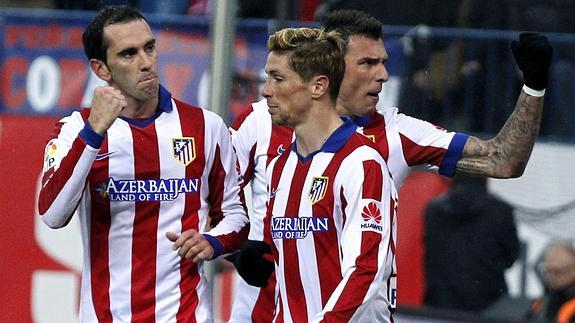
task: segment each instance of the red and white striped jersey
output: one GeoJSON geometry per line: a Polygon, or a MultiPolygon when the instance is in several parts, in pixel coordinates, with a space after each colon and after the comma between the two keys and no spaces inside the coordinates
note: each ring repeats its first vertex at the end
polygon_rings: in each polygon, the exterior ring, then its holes
{"type": "Polygon", "coordinates": [[[370,116],[355,119],[354,121],[358,126],[357,131],[375,142],[387,163],[395,184],[398,190],[412,170],[421,170],[436,173],[450,177],[455,175],[457,163],[461,157],[468,135],[460,133],[449,132],[442,128],[425,121],[399,113],[398,108],[391,108],[382,111],[378,110],[373,112],[370,116]]]}
{"type": "MultiPolygon", "coordinates": [[[[293,130],[289,127],[273,125],[265,98],[253,104],[240,115],[231,126],[232,142],[238,158],[239,165],[243,180],[243,185],[250,185],[251,191],[252,211],[249,215],[250,219],[249,239],[263,241],[263,220],[266,214],[267,184],[265,177],[265,170],[272,159],[284,151],[293,142],[293,130]]],[[[234,299],[229,323],[271,322],[277,294],[274,275],[272,275],[268,287],[264,288],[255,287],[248,284],[240,277],[234,299]]]]}
{"type": "Polygon", "coordinates": [[[46,224],[53,228],[64,227],[76,212],[80,219],[84,255],[79,314],[81,322],[192,322],[209,322],[213,320],[211,290],[203,271],[203,265],[184,260],[172,248],[172,242],[165,237],[167,230],[178,234],[191,228],[200,231],[217,224],[209,233],[221,243],[222,254],[236,250],[246,237],[239,232],[248,221],[240,192],[235,156],[227,129],[222,119],[215,113],[171,99],[171,94],[161,87],[159,109],[156,115],[143,121],[119,117],[108,130],[104,139],[91,130],[87,121],[89,109],[75,112],[60,121],[56,137],[50,140],[46,148],[42,184],[39,200],[39,213],[46,224]]]}
{"type": "Polygon", "coordinates": [[[265,178],[265,171],[271,160],[283,152],[293,142],[293,131],[291,127],[273,125],[266,100],[262,100],[252,104],[250,108],[245,110],[235,121],[229,129],[232,136],[232,142],[237,155],[240,170],[244,185],[250,184],[252,195],[253,213],[250,214],[250,219],[258,220],[250,224],[249,239],[263,241],[263,225],[262,221],[265,215],[266,207],[266,196],[267,184],[265,178]]]}
{"type": "MultiPolygon", "coordinates": [[[[386,161],[396,187],[398,190],[411,171],[415,169],[438,173],[447,176],[453,176],[468,136],[460,133],[449,132],[428,122],[399,113],[397,108],[376,111],[373,115],[355,120],[358,125],[357,131],[374,141],[386,161]]],[[[265,180],[265,170],[272,159],[284,150],[293,141],[293,134],[289,127],[272,126],[271,117],[268,112],[267,101],[263,99],[253,104],[244,111],[231,127],[232,138],[245,184],[250,183],[253,210],[250,214],[250,239],[262,240],[263,234],[262,220],[266,212],[267,184],[265,180]]],[[[251,322],[256,319],[272,317],[273,291],[273,279],[267,288],[263,289],[251,286],[240,278],[238,289],[235,298],[230,323],[239,322],[251,322]]]]}
{"type": "Polygon", "coordinates": [[[395,217],[397,202],[397,194],[384,160],[372,141],[354,132],[357,126],[348,118],[346,123],[336,130],[328,139],[320,150],[304,158],[298,155],[295,144],[270,163],[266,176],[269,186],[267,215],[264,220],[264,241],[272,244],[272,251],[276,265],[276,275],[280,293],[274,322],[389,322],[391,305],[387,296],[387,285],[392,277],[394,258],[392,227],[396,225],[395,217]]]}

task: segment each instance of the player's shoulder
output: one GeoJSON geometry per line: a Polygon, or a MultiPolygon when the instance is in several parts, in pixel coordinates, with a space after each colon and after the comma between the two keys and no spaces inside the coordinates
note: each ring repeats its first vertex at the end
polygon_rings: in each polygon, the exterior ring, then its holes
{"type": "Polygon", "coordinates": [[[83,108],[83,109],[76,111],[74,111],[70,114],[61,118],[58,122],[58,124],[62,125],[67,124],[76,124],[82,128],[84,124],[87,120],[90,114],[91,109],[89,108],[83,108]]]}
{"type": "Polygon", "coordinates": [[[214,113],[209,110],[199,106],[194,105],[190,103],[174,98],[172,98],[173,102],[174,102],[174,106],[178,111],[183,112],[187,114],[198,114],[203,115],[207,113],[214,113]]]}
{"type": "Polygon", "coordinates": [[[381,110],[377,110],[377,115],[379,115],[379,117],[383,117],[386,121],[390,122],[391,121],[414,120],[418,120],[426,122],[428,122],[415,116],[412,116],[404,112],[398,107],[391,107],[381,110]]]}
{"type": "Polygon", "coordinates": [[[404,134],[410,134],[411,137],[415,134],[426,135],[430,135],[433,133],[445,133],[450,132],[445,127],[420,118],[403,113],[399,108],[395,107],[395,108],[378,111],[378,114],[385,118],[386,125],[393,125],[393,129],[397,132],[404,134]]]}
{"type": "Polygon", "coordinates": [[[176,107],[178,110],[181,118],[189,118],[192,120],[203,120],[203,126],[207,129],[211,129],[215,131],[220,131],[222,127],[227,128],[223,119],[219,114],[204,107],[194,105],[177,99],[173,99],[176,107]]]}
{"type": "Polygon", "coordinates": [[[345,145],[338,152],[343,160],[346,160],[345,164],[352,168],[362,163],[367,160],[375,160],[380,163],[384,163],[382,155],[377,145],[369,138],[359,133],[353,133],[348,139],[345,145]]]}
{"type": "Polygon", "coordinates": [[[398,107],[387,107],[383,109],[377,109],[376,112],[376,117],[389,117],[398,115],[400,113],[398,107]]]}
{"type": "Polygon", "coordinates": [[[376,167],[381,167],[387,171],[387,165],[377,145],[370,139],[360,134],[353,135],[348,142],[349,146],[347,147],[348,153],[342,160],[338,173],[342,175],[346,178],[357,176],[358,172],[362,172],[366,165],[379,165],[376,167]]]}
{"type": "Polygon", "coordinates": [[[271,116],[269,115],[267,103],[266,98],[256,102],[251,103],[240,112],[232,124],[230,128],[237,130],[243,125],[250,122],[261,122],[265,120],[270,119],[271,121],[271,116]]]}
{"type": "Polygon", "coordinates": [[[415,120],[425,121],[409,115],[403,112],[397,107],[391,107],[383,110],[377,110],[376,117],[374,118],[381,118],[385,120],[385,125],[400,125],[405,122],[415,120]]]}
{"type": "Polygon", "coordinates": [[[364,146],[375,150],[378,151],[377,145],[368,137],[356,132],[351,135],[348,141],[348,146],[349,144],[351,149],[357,149],[364,146]]]}

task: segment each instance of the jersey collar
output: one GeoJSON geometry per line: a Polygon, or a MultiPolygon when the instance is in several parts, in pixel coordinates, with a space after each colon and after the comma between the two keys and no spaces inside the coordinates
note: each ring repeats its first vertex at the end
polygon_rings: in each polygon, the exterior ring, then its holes
{"type": "Polygon", "coordinates": [[[297,152],[297,148],[296,141],[292,144],[292,149],[297,155],[301,162],[305,163],[313,158],[316,154],[320,152],[333,153],[337,152],[348,140],[356,131],[357,126],[352,119],[344,115],[341,119],[345,122],[333,132],[319,150],[312,153],[305,157],[303,157],[297,152]]]}
{"type": "Polygon", "coordinates": [[[173,108],[172,106],[171,97],[172,99],[172,94],[166,89],[161,85],[159,87],[159,99],[158,110],[166,112],[171,112],[173,108]]]}
{"type": "Polygon", "coordinates": [[[156,113],[150,117],[145,119],[134,119],[128,118],[121,116],[122,119],[131,124],[140,127],[145,127],[154,122],[156,118],[160,116],[162,112],[171,112],[173,109],[171,100],[172,94],[166,89],[161,85],[159,87],[159,94],[158,107],[156,113]]]}
{"type": "Polygon", "coordinates": [[[368,115],[359,117],[357,117],[353,120],[355,124],[359,127],[365,127],[372,122],[375,118],[375,114],[377,114],[377,110],[374,110],[373,112],[368,115]]]}

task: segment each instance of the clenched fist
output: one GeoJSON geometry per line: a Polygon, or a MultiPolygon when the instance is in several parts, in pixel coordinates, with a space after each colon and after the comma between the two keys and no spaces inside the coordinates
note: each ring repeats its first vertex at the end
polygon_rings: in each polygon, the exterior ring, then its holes
{"type": "Polygon", "coordinates": [[[91,109],[88,121],[92,129],[103,136],[109,128],[121,113],[123,109],[127,106],[127,101],[125,97],[121,92],[121,91],[110,86],[101,86],[95,88],[93,96],[91,109]]]}

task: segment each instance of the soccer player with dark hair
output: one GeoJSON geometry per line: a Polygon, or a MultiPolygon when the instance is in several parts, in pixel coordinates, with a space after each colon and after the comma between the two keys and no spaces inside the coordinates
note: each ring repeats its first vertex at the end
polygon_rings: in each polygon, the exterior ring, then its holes
{"type": "MultiPolygon", "coordinates": [[[[400,113],[397,107],[378,107],[378,95],[389,76],[385,64],[388,58],[382,38],[382,24],[367,13],[352,10],[330,12],[324,19],[324,29],[339,31],[344,36],[346,69],[338,97],[336,107],[340,114],[350,116],[358,126],[357,131],[372,139],[382,152],[398,190],[412,170],[419,169],[451,177],[458,172],[498,178],[511,178],[521,176],[528,162],[540,126],[545,91],[548,81],[548,73],[553,49],[544,36],[532,33],[523,33],[518,40],[511,43],[511,48],[517,64],[523,75],[525,85],[519,95],[514,111],[497,135],[488,141],[462,133],[449,132],[428,122],[400,113]]],[[[250,216],[250,243],[255,247],[247,250],[253,265],[264,261],[260,256],[267,251],[265,246],[257,242],[262,240],[264,229],[262,221],[265,212],[265,170],[270,160],[282,151],[291,143],[293,134],[290,128],[272,125],[265,99],[249,106],[231,127],[232,137],[245,183],[251,182],[254,212],[250,216]]],[[[274,303],[274,281],[273,274],[268,287],[260,289],[248,286],[246,282],[262,286],[266,284],[265,275],[257,270],[263,265],[237,270],[246,281],[241,282],[234,304],[231,322],[267,321],[271,314],[269,305],[274,303]]],[[[389,299],[394,306],[395,299],[393,291],[389,299]]],[[[395,279],[391,279],[390,286],[395,286],[395,279]]]]}
{"type": "Polygon", "coordinates": [[[110,6],[101,10],[87,27],[83,35],[84,48],[92,71],[108,85],[94,89],[91,107],[73,113],[59,122],[56,136],[47,143],[38,209],[43,220],[51,229],[66,226],[73,215],[78,216],[81,224],[84,257],[79,309],[80,322],[209,322],[213,320],[210,286],[205,276],[203,261],[237,250],[246,237],[242,230],[248,221],[241,198],[235,156],[227,128],[219,116],[205,109],[189,105],[174,98],[159,82],[156,41],[147,20],[135,9],[125,6],[110,6]],[[208,234],[202,234],[204,228],[216,225],[208,234]]]}

